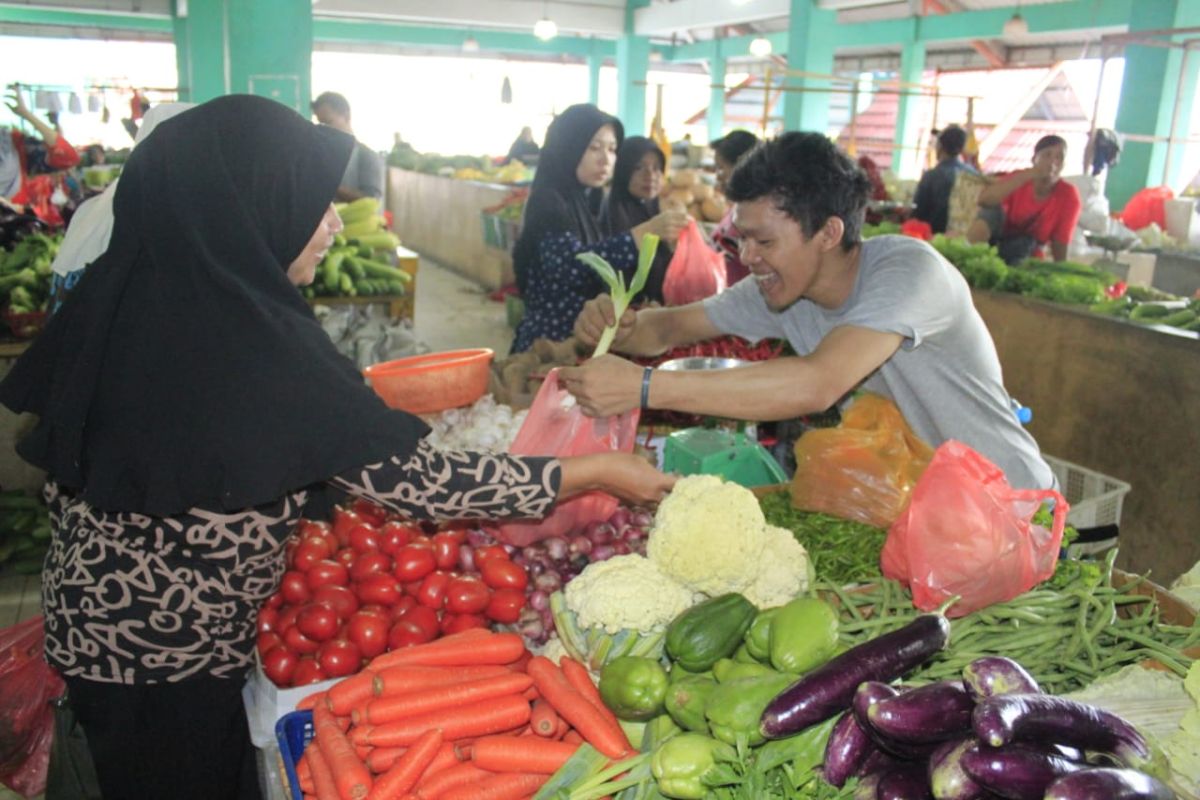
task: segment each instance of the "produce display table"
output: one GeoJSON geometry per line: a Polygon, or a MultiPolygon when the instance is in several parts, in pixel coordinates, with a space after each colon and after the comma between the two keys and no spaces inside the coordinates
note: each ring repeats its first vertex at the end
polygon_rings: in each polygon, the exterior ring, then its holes
{"type": "MultiPolygon", "coordinates": [[[[387,305],[388,315],[392,320],[413,319],[415,303],[417,273],[419,264],[419,254],[399,246],[395,266],[411,276],[406,294],[395,296],[339,297],[315,297],[308,301],[310,305],[342,306],[347,305],[387,305]]],[[[0,348],[0,358],[4,352],[0,348]]]]}

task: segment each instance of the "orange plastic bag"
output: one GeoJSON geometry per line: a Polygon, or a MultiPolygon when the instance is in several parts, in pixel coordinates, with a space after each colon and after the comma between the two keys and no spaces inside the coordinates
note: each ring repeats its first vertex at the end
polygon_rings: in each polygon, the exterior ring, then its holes
{"type": "MultiPolygon", "coordinates": [[[[609,452],[633,452],[640,411],[636,409],[616,417],[598,419],[585,416],[568,392],[559,386],[558,369],[550,371],[534,399],[528,414],[509,449],[512,454],[546,456],[570,456],[609,452]]],[[[549,537],[561,535],[581,529],[590,523],[608,520],[620,505],[618,499],[604,492],[593,491],[578,495],[558,504],[548,516],[537,522],[502,524],[496,533],[497,538],[506,543],[522,547],[549,537]]]]}
{"type": "Polygon", "coordinates": [[[913,432],[894,403],[879,395],[864,392],[844,413],[838,427],[807,431],[797,440],[795,447],[796,469],[792,484],[792,503],[797,508],[830,514],[885,529],[897,518],[907,502],[912,489],[932,456],[934,450],[913,432]]]}
{"type": "Polygon", "coordinates": [[[0,782],[27,798],[42,794],[45,790],[54,723],[53,710],[50,701],[61,696],[66,688],[63,681],[45,661],[43,655],[43,618],[39,616],[0,631],[0,782]]]}
{"type": "Polygon", "coordinates": [[[691,220],[680,234],[674,254],[667,268],[663,285],[663,294],[666,304],[670,306],[684,305],[702,300],[726,289],[726,268],[724,255],[708,245],[695,220],[691,220]]]}
{"type": "Polygon", "coordinates": [[[972,448],[951,439],[940,446],[914,490],[910,504],[890,528],[881,556],[883,575],[909,584],[916,607],[931,611],[956,595],[961,598],[948,610],[948,616],[961,616],[995,603],[1008,601],[1050,577],[1055,569],[1069,506],[1061,494],[1053,490],[1016,490],[1009,485],[1002,471],[972,448]],[[1051,531],[1031,522],[1044,500],[1055,501],[1051,531]]]}

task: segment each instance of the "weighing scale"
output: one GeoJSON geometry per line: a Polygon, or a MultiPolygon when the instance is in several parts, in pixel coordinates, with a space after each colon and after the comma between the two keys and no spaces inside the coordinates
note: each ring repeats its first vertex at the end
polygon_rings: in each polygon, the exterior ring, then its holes
{"type": "MultiPolygon", "coordinates": [[[[718,427],[693,427],[674,432],[666,437],[663,452],[663,470],[681,475],[704,474],[716,475],[749,488],[786,482],[787,475],[772,455],[754,439],[744,433],[744,423],[738,423],[737,430],[733,431],[718,427]]],[[[657,368],[668,371],[697,371],[740,368],[751,363],[740,359],[708,357],[692,357],[669,360],[657,368]]]]}

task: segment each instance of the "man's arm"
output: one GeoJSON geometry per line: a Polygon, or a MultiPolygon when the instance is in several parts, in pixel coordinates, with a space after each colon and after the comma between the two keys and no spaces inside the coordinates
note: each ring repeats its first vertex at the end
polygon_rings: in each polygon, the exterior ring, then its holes
{"type": "Polygon", "coordinates": [[[995,181],[984,187],[978,197],[977,201],[980,206],[992,207],[1000,205],[1006,198],[1022,186],[1035,178],[1037,173],[1031,168],[1015,172],[1010,175],[995,181]]]}

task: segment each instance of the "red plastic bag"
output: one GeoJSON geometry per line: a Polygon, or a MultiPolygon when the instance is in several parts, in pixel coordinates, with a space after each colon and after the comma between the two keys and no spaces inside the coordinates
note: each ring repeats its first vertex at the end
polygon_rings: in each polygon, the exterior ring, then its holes
{"type": "Polygon", "coordinates": [[[1174,195],[1170,188],[1165,186],[1143,188],[1133,195],[1124,208],[1117,216],[1127,227],[1134,231],[1140,230],[1155,222],[1161,229],[1166,229],[1165,206],[1165,200],[1173,199],[1174,195]]]}
{"type": "Polygon", "coordinates": [[[1069,506],[1061,494],[1053,490],[1019,490],[1011,488],[1001,470],[981,455],[961,442],[950,440],[938,447],[927,469],[916,484],[910,504],[890,528],[881,556],[883,575],[909,584],[916,607],[931,611],[956,594],[962,598],[949,609],[948,616],[958,617],[995,603],[1008,601],[1050,577],[1055,569],[1069,506]],[[1031,522],[1044,500],[1055,500],[1051,531],[1031,522]]]}
{"type": "MultiPolygon", "coordinates": [[[[585,416],[569,393],[559,386],[558,369],[552,369],[534,399],[528,414],[509,449],[512,454],[546,456],[571,456],[610,452],[633,452],[640,411],[636,409],[616,417],[598,419],[585,416]]],[[[537,522],[504,524],[499,527],[497,538],[506,543],[523,547],[532,543],[580,529],[593,522],[605,521],[615,512],[619,504],[618,499],[604,492],[593,491],[578,495],[558,504],[548,516],[537,522]]]]}
{"type": "Polygon", "coordinates": [[[680,234],[674,254],[667,268],[663,286],[663,294],[666,304],[670,306],[684,305],[702,300],[726,289],[726,267],[724,254],[713,249],[708,244],[695,221],[691,220],[680,234]]]}
{"type": "Polygon", "coordinates": [[[43,656],[43,618],[39,616],[0,631],[0,782],[24,796],[30,797],[44,793],[54,725],[53,711],[50,701],[62,695],[65,688],[63,681],[47,664],[43,656]]]}

